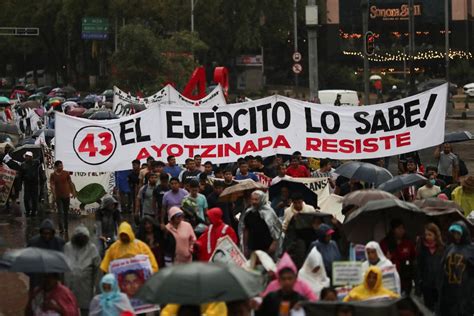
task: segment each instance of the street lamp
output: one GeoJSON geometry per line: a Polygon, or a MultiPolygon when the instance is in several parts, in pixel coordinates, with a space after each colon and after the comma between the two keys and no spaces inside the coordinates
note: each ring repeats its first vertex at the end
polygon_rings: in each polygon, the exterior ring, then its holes
{"type": "Polygon", "coordinates": [[[318,98],[318,62],[317,39],[318,15],[318,7],[316,4],[316,0],[308,0],[308,5],[306,6],[305,15],[306,24],[308,31],[308,47],[309,75],[310,97],[312,99],[318,98]]]}

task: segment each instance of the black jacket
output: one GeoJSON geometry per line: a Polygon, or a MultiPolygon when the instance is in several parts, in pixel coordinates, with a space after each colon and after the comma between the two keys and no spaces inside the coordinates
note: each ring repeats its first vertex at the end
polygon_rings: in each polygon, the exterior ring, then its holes
{"type": "MultiPolygon", "coordinates": [[[[30,239],[27,244],[27,247],[35,247],[39,248],[59,251],[63,251],[65,241],[61,238],[54,235],[50,241],[45,240],[38,234],[30,239]]],[[[41,224],[39,229],[40,233],[43,229],[51,229],[55,235],[55,230],[53,222],[49,219],[45,219],[41,224]]]]}

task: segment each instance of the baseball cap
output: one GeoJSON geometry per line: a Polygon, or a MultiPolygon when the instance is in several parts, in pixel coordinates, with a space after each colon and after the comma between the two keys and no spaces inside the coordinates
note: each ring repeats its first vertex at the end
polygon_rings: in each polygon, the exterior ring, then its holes
{"type": "Polygon", "coordinates": [[[27,151],[24,155],[25,156],[33,157],[33,153],[31,151],[27,151]]]}
{"type": "Polygon", "coordinates": [[[457,232],[461,234],[461,235],[463,234],[463,230],[461,226],[457,224],[454,224],[449,227],[449,232],[457,232]]]}

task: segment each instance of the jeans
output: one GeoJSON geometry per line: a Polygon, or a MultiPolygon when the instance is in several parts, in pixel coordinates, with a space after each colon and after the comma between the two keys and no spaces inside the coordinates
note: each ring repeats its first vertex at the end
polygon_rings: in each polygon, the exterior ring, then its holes
{"type": "Polygon", "coordinates": [[[38,210],[39,191],[38,184],[36,183],[30,183],[24,182],[24,199],[25,211],[26,215],[31,215],[35,216],[38,210]]]}
{"type": "Polygon", "coordinates": [[[58,219],[59,227],[60,231],[64,231],[62,230],[68,231],[68,215],[70,203],[70,198],[56,198],[56,202],[58,213],[58,219]]]}

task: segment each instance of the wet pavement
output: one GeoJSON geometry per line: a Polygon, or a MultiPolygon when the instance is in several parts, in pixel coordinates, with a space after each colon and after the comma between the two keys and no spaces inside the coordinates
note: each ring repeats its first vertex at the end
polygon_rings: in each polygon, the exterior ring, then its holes
{"type": "MultiPolygon", "coordinates": [[[[35,218],[18,217],[0,212],[0,235],[5,241],[8,248],[20,248],[25,246],[28,239],[38,233],[38,228],[43,218],[50,218],[57,224],[57,219],[55,214],[44,214],[35,218]]],[[[28,283],[28,279],[24,274],[16,273],[0,272],[0,315],[23,315],[25,306],[27,302],[28,283]]],[[[454,152],[460,155],[465,162],[468,170],[474,170],[474,141],[454,144],[454,152]]],[[[474,131],[474,121],[470,120],[446,120],[446,132],[466,130],[470,131],[474,131]]],[[[94,217],[91,215],[86,217],[76,217],[70,218],[69,225],[70,234],[78,224],[83,223],[93,232],[94,222],[94,217]]],[[[419,151],[423,164],[428,165],[437,165],[433,155],[434,147],[419,151]]],[[[389,169],[396,175],[396,158],[391,158],[389,169]]],[[[16,213],[20,213],[17,209],[16,213]]]]}

